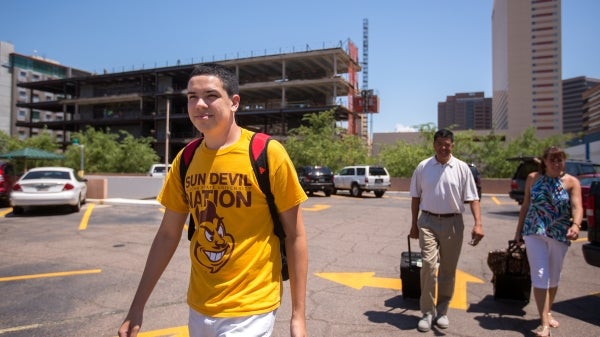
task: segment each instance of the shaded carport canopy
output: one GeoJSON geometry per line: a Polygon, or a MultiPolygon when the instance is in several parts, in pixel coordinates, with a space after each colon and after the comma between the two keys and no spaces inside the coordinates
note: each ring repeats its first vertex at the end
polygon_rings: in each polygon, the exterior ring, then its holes
{"type": "Polygon", "coordinates": [[[23,159],[25,164],[24,165],[24,169],[27,170],[27,160],[31,159],[32,160],[58,160],[66,158],[62,155],[38,149],[32,148],[24,148],[22,149],[16,150],[8,153],[0,154],[0,158],[7,159],[23,159]]]}

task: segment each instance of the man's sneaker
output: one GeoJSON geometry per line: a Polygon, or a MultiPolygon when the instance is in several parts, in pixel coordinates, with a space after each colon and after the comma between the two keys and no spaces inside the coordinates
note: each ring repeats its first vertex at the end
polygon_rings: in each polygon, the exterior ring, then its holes
{"type": "Polygon", "coordinates": [[[429,331],[431,329],[432,319],[432,315],[430,314],[424,314],[422,318],[418,323],[417,329],[419,330],[417,331],[425,332],[429,331]]]}
{"type": "Polygon", "coordinates": [[[447,316],[448,315],[442,315],[436,318],[436,324],[439,328],[444,329],[448,328],[449,326],[449,320],[447,316]]]}

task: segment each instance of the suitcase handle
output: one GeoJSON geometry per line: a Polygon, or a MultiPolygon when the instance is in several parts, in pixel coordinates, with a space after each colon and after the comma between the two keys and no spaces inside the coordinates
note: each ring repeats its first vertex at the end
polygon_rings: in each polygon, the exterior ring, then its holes
{"type": "Polygon", "coordinates": [[[409,266],[412,259],[412,254],[411,245],[410,241],[411,241],[410,235],[411,234],[407,235],[408,248],[409,262],[409,266]]]}

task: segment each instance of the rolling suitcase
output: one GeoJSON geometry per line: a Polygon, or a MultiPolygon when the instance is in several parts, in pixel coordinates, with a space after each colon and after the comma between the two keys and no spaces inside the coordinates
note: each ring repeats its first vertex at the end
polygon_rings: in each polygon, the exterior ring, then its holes
{"type": "Polygon", "coordinates": [[[530,299],[531,287],[531,280],[529,266],[524,245],[517,245],[516,241],[510,240],[508,248],[490,251],[488,255],[488,264],[493,273],[492,280],[495,300],[511,300],[528,303],[530,299]]]}
{"type": "Polygon", "coordinates": [[[408,245],[408,252],[401,252],[400,273],[403,298],[420,298],[421,292],[420,277],[420,273],[422,265],[422,259],[421,252],[413,252],[411,249],[410,236],[407,237],[408,245]]]}

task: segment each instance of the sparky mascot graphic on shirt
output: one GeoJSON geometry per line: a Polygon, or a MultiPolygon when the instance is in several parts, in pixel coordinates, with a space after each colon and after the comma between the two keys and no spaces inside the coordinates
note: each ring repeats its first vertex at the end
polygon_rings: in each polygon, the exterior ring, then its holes
{"type": "Polygon", "coordinates": [[[218,216],[215,205],[208,200],[206,209],[197,212],[197,218],[199,223],[197,226],[197,239],[194,248],[194,256],[199,263],[207,268],[212,273],[218,272],[229,260],[234,249],[235,244],[233,236],[228,233],[222,218],[218,216]]]}

